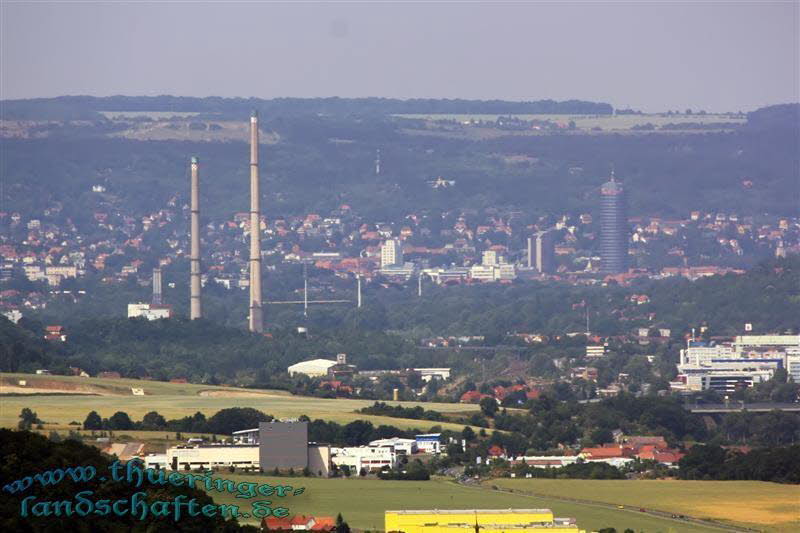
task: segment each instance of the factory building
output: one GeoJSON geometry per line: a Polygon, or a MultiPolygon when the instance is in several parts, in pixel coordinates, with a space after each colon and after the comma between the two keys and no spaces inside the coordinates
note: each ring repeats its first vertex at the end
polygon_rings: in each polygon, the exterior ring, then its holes
{"type": "Polygon", "coordinates": [[[282,470],[292,468],[296,470],[308,467],[308,422],[260,422],[259,427],[259,449],[260,465],[263,470],[270,470],[277,468],[282,470]]]}
{"type": "Polygon", "coordinates": [[[371,446],[346,447],[342,448],[331,448],[331,462],[339,468],[346,467],[353,473],[359,473],[362,469],[368,472],[377,472],[383,469],[391,469],[395,467],[397,463],[397,454],[393,446],[371,446]]]}
{"type": "Polygon", "coordinates": [[[550,509],[505,509],[501,510],[402,510],[396,511],[386,510],[385,515],[385,532],[390,533],[394,532],[413,533],[451,533],[462,532],[467,533],[479,530],[483,533],[500,533],[530,531],[545,531],[549,533],[584,533],[571,518],[556,518],[550,509]]]}
{"type": "Polygon", "coordinates": [[[159,305],[147,303],[132,303],[128,305],[127,318],[133,318],[142,317],[148,320],[169,319],[172,315],[172,308],[168,305],[159,305]]]}
{"type": "Polygon", "coordinates": [[[294,376],[298,374],[302,374],[311,377],[318,377],[327,376],[330,368],[337,365],[337,361],[320,358],[302,362],[289,366],[287,369],[290,376],[294,376]]]}

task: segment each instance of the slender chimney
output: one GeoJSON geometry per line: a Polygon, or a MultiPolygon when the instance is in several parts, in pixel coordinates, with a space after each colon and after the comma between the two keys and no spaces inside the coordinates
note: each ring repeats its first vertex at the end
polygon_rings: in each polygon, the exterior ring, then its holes
{"type": "Polygon", "coordinates": [[[190,319],[193,320],[202,317],[201,300],[200,255],[199,209],[199,188],[198,157],[191,157],[191,217],[190,238],[191,242],[190,259],[190,319]]]}
{"type": "Polygon", "coordinates": [[[154,268],[152,275],[152,288],[153,292],[152,297],[152,305],[162,305],[162,278],[161,276],[162,272],[160,268],[154,268]]]}
{"type": "Polygon", "coordinates": [[[250,219],[250,292],[249,315],[249,331],[262,333],[263,327],[261,280],[260,229],[260,194],[258,164],[258,118],[257,111],[252,112],[250,124],[250,180],[251,196],[250,219]]]}

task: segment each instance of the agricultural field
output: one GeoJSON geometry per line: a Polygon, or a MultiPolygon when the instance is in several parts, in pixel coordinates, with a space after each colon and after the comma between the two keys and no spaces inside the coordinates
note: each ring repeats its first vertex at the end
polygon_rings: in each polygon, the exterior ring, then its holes
{"type": "MultiPolygon", "coordinates": [[[[199,411],[209,417],[221,409],[232,407],[252,407],[279,418],[306,416],[344,423],[359,419],[371,421],[375,425],[386,424],[406,429],[415,428],[426,430],[435,425],[448,429],[460,431],[464,426],[452,423],[405,419],[358,414],[354,411],[373,404],[372,400],[326,399],[294,396],[284,391],[249,389],[191,384],[181,384],[123,379],[107,379],[17,374],[0,374],[0,427],[16,427],[20,411],[26,407],[35,411],[44,423],[45,429],[65,429],[71,421],[82,422],[90,411],[95,410],[103,417],[108,417],[117,411],[125,411],[136,421],[149,411],[157,411],[167,419],[181,418],[199,411]],[[143,388],[144,396],[133,396],[132,388],[143,388]],[[20,379],[26,382],[24,387],[19,386],[20,379]]],[[[405,407],[418,405],[445,413],[477,411],[478,406],[465,404],[397,402],[405,407]]]]}
{"type": "MultiPolygon", "coordinates": [[[[576,518],[580,527],[589,531],[605,527],[616,527],[619,532],[628,527],[643,532],[697,533],[713,532],[719,529],[619,509],[495,491],[483,486],[465,486],[443,479],[434,479],[430,481],[383,481],[374,479],[344,478],[329,479],[293,477],[288,478],[259,475],[224,474],[220,472],[214,476],[236,482],[245,481],[275,485],[289,485],[296,489],[302,486],[305,490],[300,496],[271,497],[272,505],[288,507],[291,514],[297,513],[333,516],[340,512],[352,527],[369,530],[383,530],[384,511],[400,509],[439,509],[550,508],[559,516],[576,518]],[[364,494],[370,494],[366,500],[364,494]]],[[[249,512],[251,499],[236,498],[234,494],[211,491],[210,495],[216,503],[239,505],[241,512],[249,512]]],[[[257,523],[253,518],[241,520],[247,523],[257,523]]]]}
{"type": "Polygon", "coordinates": [[[651,480],[632,481],[626,480],[561,480],[539,479],[496,479],[489,483],[498,487],[534,495],[602,503],[608,505],[620,505],[636,510],[643,509],[687,516],[764,531],[781,533],[800,530],[800,486],[754,481],[697,481],[651,480]]]}
{"type": "MultiPolygon", "coordinates": [[[[651,124],[656,128],[669,124],[723,124],[727,127],[733,128],[745,122],[746,118],[742,116],[727,114],[686,115],[669,115],[661,114],[625,115],[565,115],[548,114],[532,115],[520,114],[511,116],[524,120],[539,120],[568,125],[570,121],[574,121],[578,130],[591,130],[595,128],[600,128],[604,131],[622,132],[631,130],[633,127],[651,124]]],[[[396,116],[401,118],[420,119],[431,121],[454,120],[462,124],[474,121],[496,121],[498,117],[507,115],[479,114],[406,114],[396,116]]]]}

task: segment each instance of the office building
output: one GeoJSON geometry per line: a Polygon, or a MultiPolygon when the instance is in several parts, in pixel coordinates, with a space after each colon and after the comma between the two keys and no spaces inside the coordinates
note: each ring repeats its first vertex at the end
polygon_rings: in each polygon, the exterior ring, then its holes
{"type": "Polygon", "coordinates": [[[400,265],[404,265],[402,245],[400,241],[393,239],[387,239],[381,247],[381,268],[383,268],[400,265]]]}
{"type": "Polygon", "coordinates": [[[535,243],[535,269],[541,274],[553,273],[555,266],[555,237],[553,232],[547,231],[543,231],[536,234],[535,243]]]}
{"type": "Polygon", "coordinates": [[[601,189],[600,210],[600,240],[601,272],[608,274],[616,274],[626,272],[628,268],[628,237],[627,207],[626,192],[621,183],[616,181],[613,172],[610,180],[602,185],[601,189]]]}
{"type": "Polygon", "coordinates": [[[757,383],[769,380],[777,369],[786,369],[790,376],[800,379],[800,335],[746,335],[735,337],[732,342],[722,343],[711,343],[693,340],[687,342],[687,347],[680,351],[676,387],[696,391],[712,389],[721,392],[732,392],[738,388],[749,387],[757,383]]]}

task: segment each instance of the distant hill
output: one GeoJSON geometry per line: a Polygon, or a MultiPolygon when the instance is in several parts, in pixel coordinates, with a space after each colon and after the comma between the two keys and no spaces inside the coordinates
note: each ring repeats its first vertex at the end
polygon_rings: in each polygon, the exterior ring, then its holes
{"type": "Polygon", "coordinates": [[[562,101],[546,100],[517,102],[497,100],[433,99],[345,98],[334,97],[324,98],[279,98],[273,99],[208,97],[204,98],[169,96],[165,95],[152,97],[122,96],[101,97],[77,96],[3,101],[2,120],[89,120],[102,118],[100,111],[139,111],[183,113],[188,112],[236,117],[246,116],[254,109],[267,115],[308,114],[371,115],[448,113],[461,114],[613,114],[613,107],[609,104],[575,100],[562,101]]]}

